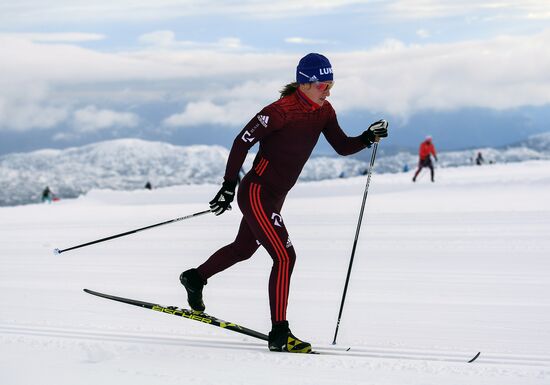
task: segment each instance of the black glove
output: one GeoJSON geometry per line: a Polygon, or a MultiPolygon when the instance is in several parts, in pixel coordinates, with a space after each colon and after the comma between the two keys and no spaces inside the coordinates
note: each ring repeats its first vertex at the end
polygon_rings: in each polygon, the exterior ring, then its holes
{"type": "Polygon", "coordinates": [[[235,194],[235,189],[237,185],[237,181],[223,181],[222,187],[212,200],[209,203],[211,211],[217,216],[221,214],[227,210],[231,210],[231,205],[229,204],[233,201],[235,194]]]}
{"type": "Polygon", "coordinates": [[[361,140],[366,144],[369,145],[375,141],[376,137],[383,138],[388,137],[388,122],[384,120],[380,120],[371,124],[367,130],[363,132],[360,136],[361,140]]]}

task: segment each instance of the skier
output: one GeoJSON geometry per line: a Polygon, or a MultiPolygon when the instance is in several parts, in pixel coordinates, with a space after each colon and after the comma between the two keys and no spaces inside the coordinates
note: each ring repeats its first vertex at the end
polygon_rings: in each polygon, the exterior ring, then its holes
{"type": "Polygon", "coordinates": [[[479,152],[478,151],[477,156],[475,160],[476,165],[482,165],[484,163],[484,159],[482,154],[483,153],[479,152]]]}
{"type": "Polygon", "coordinates": [[[427,167],[430,169],[431,177],[431,181],[434,182],[434,170],[433,165],[431,160],[431,156],[433,156],[436,162],[438,160],[437,157],[435,148],[432,142],[432,137],[428,135],[425,139],[421,144],[419,148],[419,157],[418,168],[413,177],[412,181],[416,183],[416,179],[422,168],[427,167]]]}
{"type": "Polygon", "coordinates": [[[229,156],[221,189],[210,202],[210,208],[217,216],[231,208],[230,204],[234,199],[239,171],[249,150],[254,144],[259,143],[259,150],[251,168],[239,185],[237,200],[243,216],[235,241],[219,249],[202,264],[181,274],[180,279],[186,290],[190,307],[197,312],[203,312],[205,308],[202,295],[203,288],[209,278],[237,263],[250,258],[261,245],[266,249],[273,261],[269,283],[269,297],[272,326],[268,343],[269,350],[302,353],[311,352],[311,343],[300,340],[291,333],[286,315],[290,280],[296,258],[295,251],[288,234],[281,212],[286,195],[296,182],[304,165],[322,133],[339,155],[349,155],[369,147],[378,138],[387,137],[387,122],[383,120],[371,124],[367,130],[357,137],[348,137],[339,126],[335,111],[327,99],[334,84],[332,66],[325,56],[312,52],[300,60],[296,70],[296,82],[288,84],[280,91],[280,99],[262,109],[242,130],[234,140],[229,156]]]}
{"type": "Polygon", "coordinates": [[[46,202],[51,204],[52,202],[53,195],[54,195],[50,189],[49,186],[45,186],[47,187],[42,191],[42,194],[41,199],[42,203],[46,203],[46,202]]]}

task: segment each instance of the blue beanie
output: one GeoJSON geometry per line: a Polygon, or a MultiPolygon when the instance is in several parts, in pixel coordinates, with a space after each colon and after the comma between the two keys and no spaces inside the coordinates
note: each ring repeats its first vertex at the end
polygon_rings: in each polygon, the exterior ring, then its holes
{"type": "Polygon", "coordinates": [[[333,74],[332,67],[328,59],[323,55],[316,53],[310,53],[305,56],[299,61],[296,71],[296,80],[298,84],[307,83],[329,81],[333,81],[333,74]]]}

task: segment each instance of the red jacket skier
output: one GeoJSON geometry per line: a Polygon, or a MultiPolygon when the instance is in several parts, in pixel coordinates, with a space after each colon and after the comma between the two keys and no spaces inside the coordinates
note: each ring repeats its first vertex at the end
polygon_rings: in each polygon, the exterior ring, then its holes
{"type": "Polygon", "coordinates": [[[279,100],[265,107],[251,119],[234,140],[227,163],[222,187],[210,203],[211,209],[217,216],[228,210],[235,194],[239,171],[249,150],[254,144],[259,143],[259,149],[252,168],[240,182],[237,200],[243,216],[235,241],[221,248],[197,268],[184,271],[179,278],[187,291],[189,306],[200,313],[205,310],[202,294],[202,290],[208,279],[238,262],[250,258],[260,245],[267,250],[273,261],[269,284],[269,299],[271,312],[272,330],[269,334],[268,346],[270,350],[306,353],[311,351],[311,345],[295,337],[290,330],[286,315],[290,281],[296,257],[294,248],[289,237],[281,212],[286,195],[296,182],[304,166],[322,133],[338,154],[349,155],[369,147],[377,137],[387,137],[387,121],[377,121],[358,137],[348,137],[339,126],[334,109],[326,99],[333,84],[333,72],[329,60],[323,55],[312,53],[302,58],[297,66],[296,81],[284,87],[279,100]]]}
{"type": "Polygon", "coordinates": [[[420,172],[422,168],[427,167],[430,169],[431,175],[431,181],[434,182],[434,170],[431,158],[432,155],[437,162],[437,157],[435,148],[433,144],[431,136],[427,136],[421,144],[419,148],[419,159],[418,168],[413,178],[413,182],[415,182],[417,177],[420,172]]]}
{"type": "Polygon", "coordinates": [[[437,159],[435,148],[432,142],[432,138],[431,137],[427,137],[425,141],[421,143],[419,150],[419,154],[420,160],[424,160],[425,159],[431,155],[436,159],[437,159]]]}

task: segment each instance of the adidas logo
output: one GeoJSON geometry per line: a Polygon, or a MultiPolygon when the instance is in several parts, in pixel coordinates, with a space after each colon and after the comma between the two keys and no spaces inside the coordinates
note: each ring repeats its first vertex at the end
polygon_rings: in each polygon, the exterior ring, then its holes
{"type": "Polygon", "coordinates": [[[315,75],[311,76],[304,73],[300,71],[299,74],[300,74],[305,77],[309,79],[309,82],[317,82],[318,80],[318,79],[315,75]]]}
{"type": "Polygon", "coordinates": [[[290,238],[288,238],[286,243],[286,247],[287,249],[293,246],[292,245],[290,238]]]}
{"type": "Polygon", "coordinates": [[[265,127],[267,127],[269,118],[269,116],[259,115],[257,115],[257,117],[260,123],[265,127]]]}

